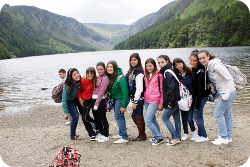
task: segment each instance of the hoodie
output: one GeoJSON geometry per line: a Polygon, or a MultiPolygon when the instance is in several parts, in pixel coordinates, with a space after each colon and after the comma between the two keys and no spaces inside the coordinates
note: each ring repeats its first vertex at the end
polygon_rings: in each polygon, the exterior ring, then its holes
{"type": "Polygon", "coordinates": [[[227,101],[231,93],[232,92],[236,90],[233,80],[232,76],[230,74],[227,69],[222,63],[220,59],[215,58],[215,59],[210,60],[207,67],[208,71],[209,80],[215,84],[217,90],[222,94],[222,99],[227,101]]]}
{"type": "MultiPolygon", "coordinates": [[[[122,103],[121,107],[124,108],[126,108],[130,100],[129,97],[129,93],[128,84],[126,79],[125,76],[122,76],[119,81],[118,83],[118,79],[119,75],[122,75],[123,73],[121,68],[118,68],[118,70],[114,84],[112,88],[109,88],[110,95],[111,95],[113,99],[117,99],[121,98],[122,99],[122,103]]],[[[110,79],[111,81],[111,78],[110,79]]]]}
{"type": "Polygon", "coordinates": [[[164,102],[163,104],[164,108],[168,108],[168,106],[174,107],[178,106],[178,102],[181,98],[180,95],[179,84],[175,77],[170,73],[168,72],[165,73],[165,72],[167,69],[171,69],[172,71],[172,65],[170,64],[168,64],[161,68],[160,72],[164,75],[163,84],[163,92],[164,102]]]}

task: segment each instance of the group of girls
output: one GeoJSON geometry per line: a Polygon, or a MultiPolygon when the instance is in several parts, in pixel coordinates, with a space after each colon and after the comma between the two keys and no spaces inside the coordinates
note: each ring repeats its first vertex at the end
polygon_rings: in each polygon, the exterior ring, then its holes
{"type": "Polygon", "coordinates": [[[132,119],[137,127],[139,134],[133,141],[143,141],[147,139],[145,131],[145,124],[151,131],[154,137],[149,140],[154,146],[163,143],[163,136],[156,118],[156,112],[163,110],[162,120],[170,132],[172,138],[167,141],[167,145],[172,146],[188,138],[196,142],[205,142],[209,140],[206,131],[204,123],[203,112],[204,107],[207,101],[210,90],[209,86],[211,81],[215,84],[218,94],[218,99],[214,110],[214,114],[219,128],[219,136],[212,143],[216,145],[232,143],[232,132],[233,122],[231,102],[236,98],[236,90],[231,76],[222,64],[220,60],[211,55],[208,51],[204,50],[201,51],[195,50],[190,53],[189,61],[192,68],[188,68],[184,61],[179,58],[175,58],[172,63],[170,59],[167,55],[160,55],[157,59],[159,70],[154,59],[148,58],[145,62],[145,69],[143,69],[140,57],[138,53],[133,53],[129,59],[129,69],[126,75],[123,75],[123,71],[118,66],[116,61],[109,61],[106,66],[103,62],[97,63],[96,68],[99,76],[96,76],[95,68],[91,67],[87,68],[85,77],[81,77],[78,70],[74,68],[69,69],[63,90],[62,105],[65,113],[64,118],[67,119],[70,113],[72,117],[70,128],[70,136],[72,140],[77,140],[81,138],[76,133],[76,129],[80,113],[87,132],[91,140],[96,140],[99,142],[105,142],[109,140],[109,124],[106,115],[106,97],[108,93],[113,99],[114,112],[114,116],[119,129],[118,134],[112,137],[118,139],[113,143],[127,143],[129,139],[126,126],[126,122],[124,114],[129,103],[131,100],[132,106],[132,119]],[[173,71],[181,82],[185,85],[192,95],[193,99],[192,105],[189,111],[180,111],[178,104],[180,97],[179,83],[169,70],[173,71]],[[181,119],[183,126],[184,134],[181,138],[181,119]],[[145,120],[143,114],[144,105],[146,109],[145,120]],[[188,130],[188,124],[192,132],[190,137],[188,130]],[[173,115],[174,124],[169,120],[173,115]],[[92,108],[93,118],[89,114],[92,108]],[[198,133],[196,130],[194,121],[198,128],[198,133]]]}

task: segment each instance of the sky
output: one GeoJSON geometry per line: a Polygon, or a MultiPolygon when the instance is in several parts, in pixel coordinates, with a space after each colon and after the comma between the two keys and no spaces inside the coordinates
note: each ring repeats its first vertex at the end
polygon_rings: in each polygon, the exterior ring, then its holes
{"type": "Polygon", "coordinates": [[[51,1],[45,0],[1,0],[0,5],[1,9],[4,4],[8,4],[11,6],[20,5],[35,6],[39,8],[47,10],[50,12],[65,16],[74,18],[78,21],[82,23],[96,23],[117,24],[125,24],[129,25],[146,15],[152,13],[157,12],[159,9],[173,0],[73,0],[69,1],[55,0],[49,0],[51,1]]]}

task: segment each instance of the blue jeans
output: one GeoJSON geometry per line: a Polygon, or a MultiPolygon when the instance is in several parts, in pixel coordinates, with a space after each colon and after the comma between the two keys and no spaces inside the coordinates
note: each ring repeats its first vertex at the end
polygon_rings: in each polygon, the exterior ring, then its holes
{"type": "Polygon", "coordinates": [[[200,108],[197,112],[194,106],[193,109],[193,117],[198,127],[198,135],[206,138],[207,136],[207,135],[204,124],[203,111],[205,105],[208,99],[208,97],[202,97],[200,108]]]}
{"type": "Polygon", "coordinates": [[[160,127],[156,119],[156,118],[155,114],[158,109],[158,105],[160,104],[155,104],[144,102],[144,103],[146,110],[146,117],[145,121],[147,126],[151,131],[152,132],[155,139],[161,139],[163,138],[161,133],[160,131],[160,127]]]}
{"type": "Polygon", "coordinates": [[[196,130],[194,125],[193,116],[193,112],[192,108],[188,111],[182,111],[181,109],[181,114],[183,129],[185,134],[186,134],[190,133],[188,131],[188,123],[192,132],[196,130]]]}
{"type": "Polygon", "coordinates": [[[235,91],[233,92],[231,92],[231,93],[228,100],[224,101],[222,100],[222,96],[219,92],[218,95],[218,99],[216,105],[214,109],[214,116],[217,122],[219,129],[219,134],[222,138],[227,139],[225,138],[231,139],[232,137],[233,120],[232,109],[231,105],[235,98],[236,98],[237,92],[235,91]]]}
{"type": "Polygon", "coordinates": [[[180,117],[179,108],[177,105],[176,107],[169,109],[170,108],[166,109],[165,110],[162,116],[162,118],[163,122],[165,123],[167,127],[170,132],[173,139],[181,139],[181,124],[180,117]],[[170,120],[171,115],[173,115],[173,117],[175,124],[175,129],[171,121],[170,120]]]}
{"type": "Polygon", "coordinates": [[[126,123],[124,115],[125,114],[120,112],[122,101],[122,99],[114,99],[114,116],[118,126],[119,130],[119,135],[122,136],[123,139],[127,140],[129,139],[128,136],[126,129],[126,123]]]}
{"type": "Polygon", "coordinates": [[[74,138],[76,134],[76,130],[79,118],[79,114],[77,108],[77,104],[75,100],[68,100],[67,103],[68,109],[70,114],[72,118],[70,126],[70,136],[72,140],[74,138]]]}

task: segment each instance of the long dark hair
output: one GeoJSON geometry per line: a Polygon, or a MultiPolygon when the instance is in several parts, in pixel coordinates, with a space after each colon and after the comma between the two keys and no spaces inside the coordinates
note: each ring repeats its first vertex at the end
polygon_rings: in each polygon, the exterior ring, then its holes
{"type": "Polygon", "coordinates": [[[169,57],[166,55],[160,55],[160,57],[159,55],[157,59],[161,58],[166,60],[167,64],[171,64],[172,66],[172,62],[171,62],[169,57]]]}
{"type": "Polygon", "coordinates": [[[180,58],[175,58],[173,61],[173,69],[176,74],[180,73],[179,72],[179,70],[175,67],[176,63],[182,63],[183,65],[183,69],[185,72],[190,71],[190,68],[186,66],[185,62],[180,58]]]}
{"type": "Polygon", "coordinates": [[[95,68],[93,67],[88,67],[86,70],[86,75],[88,72],[92,72],[94,74],[93,77],[92,81],[94,86],[94,90],[95,89],[97,80],[95,68]]]}
{"type": "Polygon", "coordinates": [[[128,74],[131,74],[133,70],[133,66],[132,68],[130,61],[131,63],[132,58],[134,58],[138,60],[138,63],[135,68],[135,71],[139,71],[143,72],[143,68],[141,63],[141,59],[138,53],[135,53],[131,54],[131,55],[129,59],[129,63],[130,67],[128,71],[128,74]]]}
{"type": "MultiPolygon", "coordinates": [[[[73,82],[72,75],[74,71],[77,71],[79,74],[79,71],[75,68],[70,68],[67,73],[67,77],[65,81],[65,83],[68,87],[67,93],[70,94],[72,93],[74,85],[74,80],[73,82]]],[[[81,83],[79,79],[79,85],[81,83]]]]}
{"type": "Polygon", "coordinates": [[[109,87],[111,87],[109,88],[113,87],[116,77],[118,70],[118,66],[116,61],[109,61],[106,66],[106,70],[105,70],[110,79],[109,87]],[[107,73],[107,67],[110,63],[113,67],[114,73],[110,75],[110,74],[107,73]]]}
{"type": "Polygon", "coordinates": [[[148,81],[148,84],[150,82],[152,77],[156,74],[157,68],[157,66],[155,60],[152,58],[148,58],[145,62],[145,75],[148,81]],[[150,77],[149,79],[149,73],[146,69],[146,64],[148,64],[149,63],[153,64],[154,68],[152,75],[151,79],[150,77]]]}

